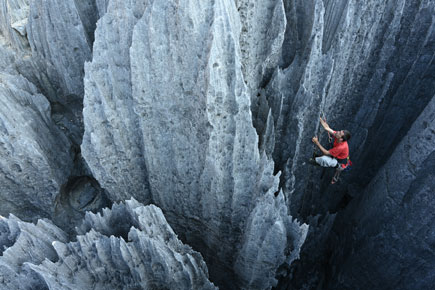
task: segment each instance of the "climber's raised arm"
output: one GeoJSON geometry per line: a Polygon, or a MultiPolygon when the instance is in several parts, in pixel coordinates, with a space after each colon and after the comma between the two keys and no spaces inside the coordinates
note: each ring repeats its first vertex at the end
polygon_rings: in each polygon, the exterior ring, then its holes
{"type": "Polygon", "coordinates": [[[317,137],[316,136],[312,138],[312,142],[319,148],[324,155],[331,156],[330,152],[323,147],[319,142],[317,137]]]}
{"type": "Polygon", "coordinates": [[[323,127],[328,133],[333,134],[334,134],[334,130],[331,129],[327,123],[326,120],[325,120],[321,118],[319,118],[320,120],[320,122],[323,127]]]}

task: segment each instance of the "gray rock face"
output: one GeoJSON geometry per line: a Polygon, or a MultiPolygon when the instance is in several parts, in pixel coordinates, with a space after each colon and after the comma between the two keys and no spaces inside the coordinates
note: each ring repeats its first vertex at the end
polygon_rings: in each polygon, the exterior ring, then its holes
{"type": "MultiPolygon", "coordinates": [[[[320,178],[320,174],[302,166],[314,151],[309,138],[319,133],[316,120],[324,115],[333,129],[349,129],[353,134],[351,142],[351,155],[358,175],[350,176],[350,181],[363,188],[408,130],[411,122],[417,117],[432,97],[434,89],[433,41],[434,36],[428,14],[434,11],[434,2],[424,1],[414,6],[409,0],[396,3],[373,1],[358,2],[324,1],[309,1],[305,5],[296,1],[286,4],[288,19],[286,36],[282,47],[290,49],[282,54],[289,57],[275,73],[264,92],[267,105],[257,122],[265,124],[270,110],[273,116],[275,145],[273,155],[277,170],[283,170],[282,186],[285,194],[291,198],[291,212],[304,218],[321,212],[335,203],[313,192],[327,191],[326,184],[320,186],[312,181],[320,178]],[[411,101],[411,96],[419,96],[411,101]]],[[[322,144],[327,144],[326,133],[321,136],[322,144]]]]}
{"type": "Polygon", "coordinates": [[[283,0],[259,1],[243,1],[241,0],[236,2],[238,12],[240,16],[241,27],[240,40],[240,45],[242,69],[244,75],[244,79],[251,91],[250,94],[253,98],[253,107],[255,107],[257,91],[267,83],[281,58],[282,44],[283,44],[286,25],[286,21],[283,0]]]}
{"type": "Polygon", "coordinates": [[[259,202],[253,210],[247,221],[248,225],[243,237],[242,244],[242,248],[235,262],[235,269],[241,280],[240,285],[240,289],[268,289],[272,285],[278,284],[276,278],[283,274],[287,275],[287,272],[277,273],[277,265],[284,267],[289,267],[293,261],[299,258],[299,250],[304,243],[308,232],[308,226],[304,224],[302,226],[288,215],[282,194],[278,198],[274,198],[272,194],[264,196],[259,202]],[[283,253],[291,253],[287,256],[283,253]]]}
{"type": "Polygon", "coordinates": [[[27,31],[26,26],[28,21],[29,7],[30,0],[5,0],[0,3],[0,43],[3,45],[10,45],[18,49],[24,49],[28,46],[28,42],[26,38],[27,31]]]}
{"type": "Polygon", "coordinates": [[[106,13],[108,5],[110,1],[111,0],[96,0],[96,4],[99,16],[100,19],[105,13],[106,13]]]}
{"type": "Polygon", "coordinates": [[[0,137],[3,146],[2,155],[3,160],[2,167],[2,201],[0,208],[2,214],[12,213],[26,220],[35,220],[40,217],[54,218],[56,224],[72,229],[74,225],[84,214],[85,210],[96,210],[108,204],[97,182],[91,176],[80,154],[80,146],[84,129],[82,117],[83,73],[84,54],[90,57],[89,47],[92,43],[89,35],[93,35],[93,27],[96,21],[96,8],[92,1],[82,1],[77,5],[72,1],[61,3],[57,1],[23,1],[9,0],[1,2],[0,9],[1,41],[0,66],[2,73],[2,94],[4,94],[0,118],[3,122],[3,130],[0,137]],[[78,178],[94,180],[89,187],[76,187],[73,192],[67,189],[68,183],[78,178]],[[68,91],[59,79],[67,80],[75,90],[68,91]],[[76,50],[77,59],[70,51],[75,42],[82,43],[76,50]],[[74,65],[69,64],[62,55],[71,54],[74,65]],[[82,74],[76,77],[77,82],[61,74],[82,74]],[[24,26],[19,29],[16,23],[20,23],[24,26]],[[54,24],[61,21],[61,25],[54,24]]]}
{"type": "Polygon", "coordinates": [[[279,203],[264,197],[277,191],[278,177],[272,175],[273,163],[257,148],[258,138],[252,124],[250,109],[250,97],[244,83],[240,60],[240,25],[234,4],[224,1],[204,4],[199,1],[172,2],[152,1],[147,5],[132,5],[114,1],[109,3],[107,12],[98,25],[96,36],[93,61],[87,68],[85,106],[84,110],[86,131],[82,150],[94,173],[114,198],[122,198],[129,193],[141,200],[151,200],[164,209],[169,222],[185,240],[203,253],[210,266],[212,278],[228,288],[236,282],[242,288],[269,288],[276,283],[274,272],[286,259],[288,245],[304,240],[306,229],[294,223],[279,203]],[[276,239],[277,247],[262,249],[264,258],[251,263],[255,256],[253,249],[261,246],[254,236],[253,222],[265,229],[276,222],[278,228],[270,232],[270,239],[276,239]],[[260,212],[272,209],[279,212],[265,221],[260,212]],[[121,33],[110,34],[116,39],[108,40],[106,30],[113,31],[121,33]],[[252,282],[252,276],[263,281],[262,286],[252,282]],[[144,188],[146,179],[149,184],[149,194],[144,188]],[[115,41],[123,49],[109,45],[115,41]],[[253,269],[244,273],[243,265],[253,269]],[[130,168],[123,175],[115,173],[130,168]],[[115,61],[107,66],[107,58],[115,61]],[[125,34],[132,29],[132,35],[125,34]],[[112,15],[116,10],[116,20],[112,15]],[[111,74],[117,78],[108,78],[111,74]],[[222,239],[229,239],[223,244],[222,239]]]}
{"type": "Polygon", "coordinates": [[[12,215],[8,218],[0,217],[0,255],[0,289],[47,289],[38,275],[29,269],[26,264],[30,263],[39,264],[46,259],[56,261],[58,257],[55,250],[52,245],[53,241],[62,242],[67,242],[67,235],[48,220],[38,220],[37,224],[28,223],[24,222],[12,215]]]}
{"type": "Polygon", "coordinates": [[[365,185],[392,153],[394,148],[404,136],[413,122],[431,99],[435,88],[434,80],[433,43],[435,36],[432,26],[432,16],[435,10],[435,3],[431,1],[420,1],[417,6],[411,1],[386,2],[381,4],[376,0],[365,6],[351,5],[347,8],[346,17],[351,13],[362,13],[357,28],[367,31],[363,36],[346,36],[354,40],[347,45],[337,45],[333,48],[337,51],[347,51],[336,65],[346,63],[340,74],[334,74],[328,93],[337,97],[336,101],[328,106],[330,111],[343,111],[342,121],[349,120],[348,129],[354,132],[354,150],[353,157],[357,163],[355,168],[362,173],[355,182],[361,185],[365,185]],[[373,11],[385,11],[383,14],[373,11]],[[395,8],[391,10],[393,2],[395,8]],[[341,79],[339,75],[346,76],[341,79]]]}
{"type": "Polygon", "coordinates": [[[0,73],[0,132],[0,169],[2,173],[0,177],[0,197],[1,201],[0,214],[5,215],[12,212],[28,220],[35,220],[41,217],[51,217],[54,209],[54,202],[61,186],[67,180],[72,168],[72,157],[69,152],[71,143],[51,121],[50,114],[50,106],[45,97],[38,93],[35,87],[22,76],[0,73]]]}
{"type": "MultiPolygon", "coordinates": [[[[314,1],[325,13],[324,20],[314,17],[312,32],[313,37],[320,35],[322,40],[322,54],[317,53],[303,58],[308,63],[302,66],[299,61],[302,53],[295,44],[294,61],[282,72],[278,71],[267,89],[272,112],[280,112],[275,130],[278,141],[275,145],[274,159],[278,164],[284,164],[284,193],[292,192],[291,214],[304,216],[310,225],[314,224],[311,216],[328,211],[336,211],[349,200],[349,196],[365,195],[364,187],[409,129],[413,121],[433,97],[434,88],[433,35],[432,22],[426,17],[435,10],[433,1],[421,1],[418,6],[406,0],[397,3],[370,1],[362,2],[314,1]],[[341,186],[335,187],[328,186],[333,170],[321,172],[300,166],[313,153],[308,137],[318,132],[308,120],[314,120],[324,112],[332,128],[348,128],[353,134],[351,141],[351,157],[354,162],[354,169],[348,174],[343,176],[345,181],[341,186]],[[320,97],[310,97],[310,93],[304,93],[302,98],[297,96],[306,90],[319,93],[320,97]],[[289,93],[280,104],[283,91],[289,93]],[[302,68],[302,81],[296,81],[302,68]],[[296,98],[290,91],[297,87],[296,98]],[[312,61],[316,70],[308,70],[312,61]],[[324,62],[328,57],[332,60],[331,65],[324,62]],[[316,77],[307,80],[306,74],[316,77]],[[291,122],[282,121],[294,118],[291,122]]],[[[346,239],[350,233],[337,226],[330,234],[330,241],[316,263],[306,261],[306,265],[298,265],[299,273],[294,280],[307,281],[298,286],[313,289],[322,285],[324,270],[317,276],[310,272],[316,264],[327,261],[331,251],[342,246],[335,241],[340,238],[346,239]]],[[[342,224],[353,216],[350,212],[348,216],[338,216],[335,223],[342,224]]],[[[328,269],[340,265],[339,260],[322,266],[328,269]]],[[[366,209],[370,204],[361,205],[353,200],[354,208],[366,209]]],[[[319,51],[320,43],[315,37],[311,47],[319,51]]],[[[341,284],[342,289],[355,289],[358,285],[341,284]]],[[[289,4],[290,11],[301,9],[304,15],[307,10],[289,4]]],[[[314,255],[308,251],[300,253],[304,257],[314,255]]],[[[406,247],[406,243],[397,242],[397,247],[406,247]]],[[[306,48],[303,37],[298,45],[306,48]]],[[[328,144],[324,133],[322,145],[328,144]]],[[[365,273],[371,273],[372,268],[364,268],[365,273]]],[[[388,184],[395,184],[394,179],[389,179],[388,184]]],[[[397,206],[393,211],[402,212],[397,206]]],[[[352,239],[351,244],[359,242],[352,239]]],[[[364,228],[369,231],[368,223],[364,228]]]]}
{"type": "MultiPolygon", "coordinates": [[[[45,1],[37,0],[33,1],[23,0],[4,0],[0,5],[0,42],[13,50],[16,57],[16,69],[29,80],[52,102],[66,103],[70,97],[83,97],[84,62],[91,59],[93,34],[99,13],[97,5],[94,0],[76,1],[65,1],[55,0],[45,1]]],[[[99,0],[99,6],[103,6],[99,0]]]]}
{"type": "MultiPolygon", "coordinates": [[[[346,1],[318,0],[213,1],[113,0],[62,1],[58,0],[5,0],[0,3],[0,214],[12,213],[27,220],[48,216],[70,236],[87,211],[97,211],[111,202],[131,199],[158,205],[181,240],[202,254],[210,272],[210,280],[223,289],[314,289],[353,289],[414,288],[429,289],[433,283],[432,233],[429,220],[433,218],[429,191],[433,186],[433,101],[435,93],[434,27],[435,2],[431,0],[346,1]],[[324,115],[333,129],[349,129],[353,134],[350,145],[353,170],[343,174],[338,185],[329,185],[334,170],[316,168],[305,163],[313,152],[311,137],[317,134],[326,148],[328,143],[316,120],[324,115]]],[[[107,279],[115,289],[127,281],[130,287],[213,288],[199,254],[177,241],[158,210],[153,207],[144,210],[133,201],[100,215],[88,214],[76,241],[65,240],[55,244],[58,257],[13,268],[11,287],[73,288],[108,287],[107,279]],[[141,214],[154,221],[153,232],[142,224],[141,214]],[[162,284],[162,272],[179,278],[162,284]],[[149,262],[139,266],[129,253],[149,262]],[[107,262],[111,271],[100,271],[107,262]]],[[[10,246],[15,236],[5,225],[0,232],[1,240],[10,246]]]]}
{"type": "Polygon", "coordinates": [[[78,230],[77,242],[67,244],[59,243],[53,244],[59,256],[59,261],[55,263],[44,261],[40,266],[29,266],[42,276],[51,289],[97,289],[109,287],[116,289],[126,288],[151,289],[217,289],[208,280],[207,268],[200,254],[180,242],[166,221],[161,210],[154,206],[145,207],[132,200],[120,205],[115,205],[111,210],[105,209],[102,215],[87,214],[82,226],[78,230]]]}
{"type": "Polygon", "coordinates": [[[104,12],[101,10],[105,9],[103,5],[98,2],[100,1],[92,0],[84,0],[86,1],[80,0],[82,1],[74,1],[75,7],[78,13],[81,23],[86,34],[86,39],[91,50],[92,50],[92,46],[94,39],[94,33],[96,26],[97,21],[104,12]]]}
{"type": "Polygon", "coordinates": [[[93,41],[93,34],[98,13],[95,1],[40,1],[6,0],[0,6],[0,25],[1,29],[0,42],[12,59],[8,64],[2,64],[2,70],[10,66],[14,74],[19,73],[35,85],[39,92],[45,96],[51,104],[55,119],[64,119],[54,121],[66,133],[71,141],[79,146],[82,141],[83,130],[82,121],[84,62],[91,58],[91,49],[93,41]]]}
{"type": "Polygon", "coordinates": [[[323,288],[323,281],[329,276],[327,276],[329,269],[324,266],[328,264],[330,258],[329,254],[331,251],[329,240],[331,239],[331,230],[334,225],[336,214],[319,215],[310,218],[309,230],[304,244],[300,252],[300,259],[296,260],[288,269],[282,269],[285,274],[281,279],[276,289],[316,289],[320,284],[323,288]],[[289,277],[302,277],[290,279],[289,277]]]}
{"type": "Polygon", "coordinates": [[[435,263],[435,255],[433,251],[435,238],[433,222],[435,217],[433,191],[435,184],[435,100],[434,97],[402,140],[393,153],[386,164],[381,169],[365,190],[363,197],[356,199],[342,215],[336,227],[340,227],[346,234],[339,239],[331,263],[337,265],[332,274],[333,279],[330,283],[328,289],[376,289],[381,282],[385,289],[431,289],[435,282],[433,267],[435,263]],[[371,279],[366,279],[369,272],[371,279]]]}
{"type": "Polygon", "coordinates": [[[91,26],[89,19],[86,15],[86,8],[82,11],[77,10],[77,7],[82,8],[91,0],[83,2],[81,6],[76,6],[74,1],[66,1],[52,0],[46,1],[36,0],[31,3],[29,19],[27,29],[28,38],[32,51],[32,56],[43,64],[39,68],[45,71],[48,77],[50,82],[55,84],[58,89],[57,94],[57,98],[71,94],[79,96],[83,96],[83,80],[84,74],[83,65],[86,60],[90,60],[91,56],[91,26]],[[81,15],[86,22],[82,23],[81,15]],[[83,12],[82,16],[79,12],[83,12]]]}
{"type": "Polygon", "coordinates": [[[102,215],[88,213],[78,231],[77,241],[68,243],[66,234],[48,221],[41,220],[35,225],[23,222],[13,216],[8,219],[1,218],[0,223],[1,230],[0,247],[6,249],[0,258],[0,277],[2,284],[1,289],[98,289],[110,287],[117,289],[218,289],[208,279],[207,268],[200,254],[180,242],[166,221],[161,210],[154,206],[145,207],[133,199],[123,204],[114,205],[111,210],[105,209],[102,215]]]}
{"type": "Polygon", "coordinates": [[[143,156],[143,142],[138,126],[139,118],[134,111],[132,92],[130,60],[129,50],[132,40],[133,28],[142,14],[145,8],[146,1],[137,1],[136,3],[128,1],[111,1],[106,14],[100,19],[96,33],[92,62],[86,65],[84,108],[83,114],[84,116],[85,132],[82,145],[82,152],[94,175],[103,187],[107,189],[111,200],[123,200],[133,196],[138,200],[146,202],[150,201],[145,162],[143,156]]]}
{"type": "MultiPolygon", "coordinates": [[[[251,100],[251,109],[253,117],[253,124],[256,129],[259,136],[260,149],[263,150],[270,156],[273,149],[274,138],[263,137],[267,131],[273,130],[272,122],[266,122],[269,112],[269,107],[265,107],[262,101],[262,89],[269,81],[278,64],[281,59],[282,49],[286,25],[286,20],[283,1],[271,0],[273,1],[237,1],[237,9],[240,16],[241,27],[239,44],[240,44],[240,59],[244,78],[251,100]]],[[[268,136],[274,133],[267,132],[268,136]]]]}

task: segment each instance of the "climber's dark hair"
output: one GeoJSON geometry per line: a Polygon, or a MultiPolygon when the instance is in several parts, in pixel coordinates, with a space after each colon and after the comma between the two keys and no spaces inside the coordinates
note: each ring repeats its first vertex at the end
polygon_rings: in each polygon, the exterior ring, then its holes
{"type": "Polygon", "coordinates": [[[343,135],[342,137],[343,141],[347,141],[350,140],[351,136],[351,133],[347,130],[343,130],[343,135]]]}

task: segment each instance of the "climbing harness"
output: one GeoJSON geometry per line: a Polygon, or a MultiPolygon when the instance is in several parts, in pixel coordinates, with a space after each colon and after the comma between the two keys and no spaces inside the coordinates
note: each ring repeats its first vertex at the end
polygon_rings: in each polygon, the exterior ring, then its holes
{"type": "Polygon", "coordinates": [[[336,171],[331,181],[331,184],[336,184],[334,183],[338,182],[341,172],[349,171],[351,169],[352,165],[352,163],[349,156],[347,157],[347,161],[346,163],[338,164],[337,168],[339,166],[341,167],[340,171],[338,168],[336,171]]]}
{"type": "MultiPolygon", "coordinates": [[[[342,172],[351,170],[352,165],[352,161],[351,161],[349,156],[348,155],[346,159],[346,163],[341,163],[339,162],[336,168],[338,168],[337,169],[331,181],[331,184],[335,184],[339,179],[340,173],[342,172]],[[342,168],[338,169],[339,165],[342,168]]],[[[328,139],[329,143],[333,143],[334,139],[332,135],[328,132],[328,139]]],[[[326,122],[327,122],[325,115],[322,109],[321,108],[320,114],[322,119],[326,122]]],[[[314,147],[314,154],[316,154],[316,147],[314,147]]],[[[319,129],[318,135],[320,135],[320,126],[319,129]]]]}
{"type": "MultiPolygon", "coordinates": [[[[349,171],[351,169],[352,163],[349,156],[347,158],[347,162],[345,164],[341,164],[341,165],[343,169],[342,171],[349,171]]],[[[327,131],[329,143],[333,143],[333,136],[328,132],[327,131]]],[[[322,118],[326,123],[327,121],[325,115],[322,109],[321,112],[322,118]]]]}
{"type": "Polygon", "coordinates": [[[345,164],[341,164],[341,165],[343,169],[342,171],[347,171],[351,170],[352,164],[352,163],[349,156],[347,158],[347,163],[345,164]]]}

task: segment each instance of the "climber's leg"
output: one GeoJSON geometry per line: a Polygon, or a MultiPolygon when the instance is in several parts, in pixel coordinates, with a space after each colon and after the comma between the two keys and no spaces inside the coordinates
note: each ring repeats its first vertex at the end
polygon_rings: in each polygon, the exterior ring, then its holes
{"type": "Polygon", "coordinates": [[[334,158],[330,156],[324,155],[320,157],[316,157],[315,160],[316,163],[323,167],[335,167],[338,163],[338,161],[334,158]]]}

